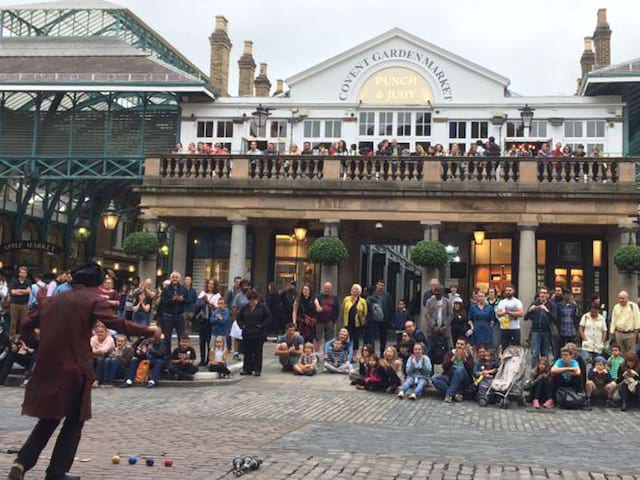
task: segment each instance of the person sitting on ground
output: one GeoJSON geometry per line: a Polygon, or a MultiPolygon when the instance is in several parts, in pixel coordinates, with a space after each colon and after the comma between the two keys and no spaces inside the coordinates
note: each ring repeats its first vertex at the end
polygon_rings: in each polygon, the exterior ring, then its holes
{"type": "Polygon", "coordinates": [[[566,346],[561,349],[561,358],[555,362],[551,369],[551,379],[553,387],[553,397],[557,399],[557,393],[560,388],[569,388],[579,393],[582,389],[581,382],[581,370],[578,362],[571,357],[571,350],[566,346]]]}
{"type": "MultiPolygon", "coordinates": [[[[149,369],[150,373],[146,388],[155,388],[158,384],[160,376],[165,366],[167,357],[164,336],[163,334],[158,338],[152,338],[141,337],[134,343],[133,348],[135,354],[131,362],[128,374],[121,388],[127,388],[132,386],[140,363],[145,360],[149,362],[149,369]]],[[[153,321],[150,326],[155,326],[153,321]]]]}
{"type": "Polygon", "coordinates": [[[341,328],[338,333],[336,337],[324,343],[324,354],[326,355],[333,347],[333,340],[338,339],[342,342],[343,348],[347,353],[349,363],[353,362],[353,343],[350,338],[349,332],[347,328],[341,328]]]}
{"type": "Polygon", "coordinates": [[[607,362],[605,358],[601,356],[597,356],[594,361],[594,366],[588,371],[588,379],[586,383],[585,390],[587,401],[587,406],[589,406],[592,398],[605,398],[607,406],[611,406],[612,402],[613,396],[617,388],[617,385],[615,381],[611,376],[607,366],[607,362]]]}
{"type": "Polygon", "coordinates": [[[618,385],[621,402],[621,411],[626,411],[628,407],[628,402],[631,397],[640,398],[640,361],[637,355],[633,352],[629,352],[624,357],[624,363],[620,366],[617,379],[616,381],[618,385]]]}
{"type": "Polygon", "coordinates": [[[17,363],[25,369],[25,377],[23,385],[27,383],[31,373],[35,358],[35,349],[30,347],[21,336],[15,336],[13,339],[3,334],[3,344],[0,348],[0,385],[4,385],[9,374],[14,364],[17,363]]]}
{"type": "Polygon", "coordinates": [[[348,354],[344,349],[341,340],[335,339],[333,342],[333,348],[325,355],[324,366],[326,371],[332,373],[337,373],[348,374],[351,368],[351,365],[348,360],[348,354]]]}
{"type": "Polygon", "coordinates": [[[533,372],[533,379],[531,384],[532,402],[532,407],[535,409],[540,409],[542,404],[547,409],[553,408],[553,390],[550,378],[550,365],[549,360],[545,357],[540,357],[538,360],[537,365],[533,372]]]}
{"type": "Polygon", "coordinates": [[[292,323],[288,323],[286,326],[286,333],[277,338],[274,353],[274,355],[278,356],[283,372],[293,372],[294,365],[298,363],[299,358],[303,353],[304,340],[300,333],[296,331],[296,326],[292,323]]]}
{"type": "Polygon", "coordinates": [[[384,372],[380,364],[378,356],[372,353],[369,357],[364,376],[355,381],[356,388],[359,390],[376,391],[380,391],[385,390],[387,386],[384,382],[384,372]]]}
{"type": "Polygon", "coordinates": [[[304,344],[303,353],[299,358],[297,363],[293,367],[294,373],[298,375],[313,376],[317,373],[317,365],[318,359],[317,355],[314,350],[313,342],[308,342],[304,344]]]}
{"type": "Polygon", "coordinates": [[[188,335],[184,335],[179,340],[179,346],[173,350],[169,367],[168,366],[169,373],[173,376],[174,380],[193,380],[193,375],[198,372],[198,367],[195,363],[196,359],[196,352],[190,345],[190,339],[188,335]]]}
{"type": "Polygon", "coordinates": [[[115,347],[108,355],[104,362],[102,372],[102,377],[100,380],[100,385],[111,386],[116,379],[123,378],[128,370],[131,361],[134,355],[134,351],[127,343],[126,336],[122,335],[117,335],[115,343],[115,347]]]}
{"type": "Polygon", "coordinates": [[[564,344],[564,346],[570,350],[571,359],[576,360],[579,366],[581,371],[580,380],[580,391],[584,391],[587,379],[587,372],[588,370],[587,365],[584,359],[580,354],[576,344],[571,342],[564,344]]]}
{"type": "Polygon", "coordinates": [[[407,335],[407,339],[401,341],[399,345],[398,359],[402,361],[402,371],[401,369],[402,375],[406,378],[407,372],[406,367],[408,360],[411,356],[411,349],[415,344],[409,341],[407,335]]]}
{"type": "Polygon", "coordinates": [[[621,353],[621,347],[614,343],[611,347],[611,353],[608,359],[607,364],[609,370],[612,378],[617,379],[618,377],[620,367],[624,364],[624,358],[621,353]]]}
{"type": "Polygon", "coordinates": [[[365,343],[361,349],[355,356],[355,365],[350,372],[349,375],[352,385],[355,385],[357,380],[362,380],[365,376],[369,361],[370,357],[374,352],[374,346],[365,343]]]}
{"type": "Polygon", "coordinates": [[[406,322],[405,321],[404,330],[408,334],[408,338],[411,344],[410,351],[411,353],[413,350],[413,345],[416,343],[422,343],[425,347],[426,351],[430,350],[426,335],[422,331],[417,329],[415,322],[411,320],[406,322]]]}
{"type": "Polygon", "coordinates": [[[229,353],[225,346],[226,342],[224,336],[219,336],[214,339],[214,344],[210,351],[208,369],[209,371],[218,373],[218,378],[231,378],[231,371],[228,369],[227,364],[229,353]]]}
{"type": "Polygon", "coordinates": [[[403,375],[403,361],[398,356],[397,349],[393,346],[387,346],[380,361],[380,364],[384,370],[385,374],[385,382],[388,386],[386,390],[390,393],[396,393],[402,383],[401,378],[403,375]]]}
{"type": "Polygon", "coordinates": [[[462,401],[464,388],[471,383],[471,376],[473,372],[474,361],[472,356],[467,347],[467,339],[463,337],[457,340],[455,348],[447,353],[444,358],[442,365],[442,373],[433,377],[433,385],[439,392],[443,394],[445,403],[451,403],[455,398],[455,401],[462,401]]]}
{"type": "Polygon", "coordinates": [[[413,354],[409,359],[407,363],[407,375],[406,379],[402,385],[401,390],[398,394],[398,398],[403,399],[409,390],[413,390],[408,399],[415,400],[423,395],[423,392],[432,369],[432,366],[429,358],[424,351],[424,346],[420,343],[416,343],[413,350],[413,354]]]}
{"type": "Polygon", "coordinates": [[[478,359],[474,366],[473,372],[474,376],[474,382],[478,388],[477,395],[477,400],[481,406],[485,406],[489,400],[487,393],[499,366],[499,361],[496,359],[495,352],[484,345],[479,345],[476,350],[478,359]]]}
{"type": "Polygon", "coordinates": [[[99,385],[99,379],[103,377],[103,373],[102,372],[105,360],[111,351],[116,347],[112,336],[107,331],[106,327],[102,324],[97,324],[94,330],[94,335],[90,338],[90,343],[94,359],[94,371],[96,380],[94,381],[93,386],[96,387],[99,385]]]}
{"type": "Polygon", "coordinates": [[[396,343],[399,344],[400,342],[400,337],[405,327],[406,322],[410,320],[411,318],[410,312],[407,310],[406,301],[402,299],[398,301],[397,308],[393,315],[392,326],[394,329],[396,337],[396,343]]]}

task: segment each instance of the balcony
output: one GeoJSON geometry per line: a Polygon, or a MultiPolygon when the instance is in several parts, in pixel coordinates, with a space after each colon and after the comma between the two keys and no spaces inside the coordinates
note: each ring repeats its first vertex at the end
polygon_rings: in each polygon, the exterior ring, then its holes
{"type": "Polygon", "coordinates": [[[567,196],[636,195],[636,166],[634,158],[601,158],[469,157],[379,157],[263,156],[210,156],[177,154],[146,159],[143,190],[154,187],[173,188],[216,189],[303,190],[309,193],[334,190],[338,192],[354,190],[360,193],[386,191],[391,195],[418,193],[425,195],[472,193],[478,195],[512,194],[516,196],[541,195],[567,196]]]}

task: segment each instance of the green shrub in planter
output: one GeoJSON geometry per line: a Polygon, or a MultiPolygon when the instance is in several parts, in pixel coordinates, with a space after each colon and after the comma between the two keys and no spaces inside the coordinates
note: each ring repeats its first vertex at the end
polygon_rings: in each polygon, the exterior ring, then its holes
{"type": "Polygon", "coordinates": [[[126,254],[139,257],[149,257],[157,254],[160,247],[160,244],[156,234],[149,232],[133,232],[126,237],[123,243],[123,249],[126,254]]]}
{"type": "Polygon", "coordinates": [[[614,262],[619,271],[629,273],[635,273],[640,272],[640,246],[634,245],[627,245],[619,248],[614,257],[614,262]]]}
{"type": "Polygon", "coordinates": [[[313,241],[308,250],[307,255],[308,260],[314,263],[318,263],[324,265],[336,265],[340,263],[340,261],[348,257],[348,252],[342,241],[336,237],[320,237],[313,241]]]}
{"type": "Polygon", "coordinates": [[[412,262],[420,266],[431,268],[439,268],[445,265],[448,260],[448,255],[444,244],[434,241],[419,241],[416,245],[411,254],[412,262]]]}

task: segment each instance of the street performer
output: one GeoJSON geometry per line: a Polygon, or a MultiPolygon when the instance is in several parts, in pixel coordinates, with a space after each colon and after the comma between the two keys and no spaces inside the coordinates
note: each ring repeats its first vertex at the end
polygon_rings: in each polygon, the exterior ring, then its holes
{"type": "Polygon", "coordinates": [[[157,327],[144,327],[117,317],[109,303],[96,291],[105,277],[99,265],[90,263],[73,272],[73,286],[72,290],[56,296],[40,300],[37,310],[22,328],[23,335],[39,337],[38,357],[32,378],[26,389],[22,414],[39,418],[31,434],[19,452],[15,463],[9,473],[8,480],[22,480],[26,472],[34,467],[42,451],[63,418],[64,422],[57,439],[46,474],[45,480],[72,480],[81,478],[69,474],[80,440],[84,421],[91,419],[91,392],[94,379],[92,354],[90,340],[96,322],[100,321],[108,328],[130,335],[161,336],[161,330],[157,327]]]}

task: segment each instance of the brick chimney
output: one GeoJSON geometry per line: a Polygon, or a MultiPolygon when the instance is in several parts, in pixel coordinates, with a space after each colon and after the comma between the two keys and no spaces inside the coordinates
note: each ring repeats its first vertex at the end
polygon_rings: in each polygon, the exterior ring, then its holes
{"type": "Polygon", "coordinates": [[[581,57],[580,61],[582,78],[585,78],[588,73],[592,70],[595,62],[595,55],[593,49],[593,39],[590,37],[584,37],[584,50],[581,57]]]}
{"type": "Polygon", "coordinates": [[[264,97],[269,96],[271,87],[271,83],[267,75],[267,63],[260,63],[260,69],[259,74],[256,78],[254,82],[255,88],[255,95],[260,97],[264,97]]]}
{"type": "Polygon", "coordinates": [[[276,87],[273,95],[275,96],[280,95],[284,93],[284,80],[280,79],[277,79],[276,82],[276,87]]]}
{"type": "Polygon", "coordinates": [[[209,84],[222,96],[229,96],[228,87],[229,76],[230,56],[232,45],[227,32],[228,28],[228,20],[223,16],[216,16],[215,30],[209,38],[211,47],[210,70],[210,77],[209,84]]]}
{"type": "Polygon", "coordinates": [[[593,40],[595,48],[595,69],[596,69],[611,65],[611,55],[610,46],[611,30],[607,22],[606,13],[606,9],[599,9],[597,13],[597,25],[593,35],[593,40]]]}
{"type": "Polygon", "coordinates": [[[242,55],[238,61],[239,69],[239,81],[238,96],[254,96],[254,78],[256,65],[253,56],[253,42],[248,40],[244,42],[244,49],[242,55]]]}

